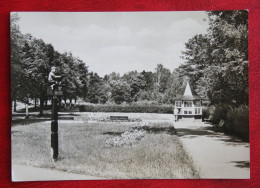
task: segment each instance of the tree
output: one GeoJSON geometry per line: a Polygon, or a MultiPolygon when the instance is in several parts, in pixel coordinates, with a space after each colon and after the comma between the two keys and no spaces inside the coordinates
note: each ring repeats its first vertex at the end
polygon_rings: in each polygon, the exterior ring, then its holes
{"type": "Polygon", "coordinates": [[[116,104],[120,104],[124,102],[131,102],[131,88],[129,84],[125,81],[121,80],[113,80],[110,82],[111,90],[111,96],[112,98],[116,104]]]}
{"type": "Polygon", "coordinates": [[[164,93],[167,88],[167,86],[171,73],[169,69],[165,68],[164,68],[162,64],[158,64],[155,70],[155,74],[154,79],[155,79],[154,84],[155,82],[155,87],[158,93],[164,93]]]}
{"type": "Polygon", "coordinates": [[[90,71],[89,78],[88,89],[88,93],[87,98],[89,102],[94,103],[99,103],[100,99],[101,101],[100,97],[101,97],[103,93],[101,91],[103,83],[102,78],[97,75],[99,74],[91,72],[90,71]]]}
{"type": "Polygon", "coordinates": [[[179,73],[177,68],[172,73],[170,77],[167,86],[167,90],[166,88],[165,94],[163,98],[163,102],[166,103],[172,104],[174,102],[173,99],[175,97],[178,95],[182,94],[185,85],[184,80],[184,76],[179,73]]]}
{"type": "Polygon", "coordinates": [[[77,67],[79,79],[81,84],[80,85],[79,91],[76,93],[78,93],[79,97],[86,98],[88,90],[88,66],[86,66],[86,65],[82,60],[78,59],[77,58],[78,63],[77,67]]]}
{"type": "Polygon", "coordinates": [[[132,71],[130,72],[129,72],[123,76],[123,79],[130,85],[131,89],[131,98],[135,101],[137,101],[137,96],[136,96],[139,91],[145,88],[146,84],[144,78],[144,76],[140,73],[139,73],[136,71],[132,71]]]}
{"type": "Polygon", "coordinates": [[[15,14],[11,14],[10,21],[10,38],[11,54],[10,58],[11,66],[11,99],[14,103],[14,111],[16,111],[16,101],[19,97],[19,91],[22,79],[23,73],[24,75],[21,63],[21,52],[22,38],[22,34],[21,34],[18,26],[17,23],[19,20],[18,14],[17,13],[15,14]]]}
{"type": "Polygon", "coordinates": [[[184,64],[181,65],[178,70],[181,76],[188,76],[190,80],[191,86],[195,88],[192,89],[196,90],[197,88],[197,81],[203,76],[205,68],[212,65],[213,63],[212,55],[211,54],[213,49],[212,48],[210,40],[208,36],[209,35],[196,35],[190,39],[187,43],[185,43],[186,50],[182,52],[183,56],[181,57],[185,60],[184,64]]]}
{"type": "Polygon", "coordinates": [[[145,88],[143,88],[147,91],[149,91],[153,90],[154,82],[154,74],[150,71],[148,72],[144,71],[140,73],[143,75],[145,83],[145,88]]]}
{"type": "Polygon", "coordinates": [[[183,58],[185,59],[185,63],[179,67],[179,72],[183,75],[188,75],[191,79],[191,85],[197,87],[193,88],[199,94],[210,99],[212,104],[221,103],[225,103],[237,106],[243,104],[248,104],[248,18],[248,11],[214,11],[212,12],[208,12],[210,26],[206,35],[197,35],[190,39],[186,45],[186,49],[183,53],[183,58]]]}
{"type": "Polygon", "coordinates": [[[37,95],[40,99],[40,114],[41,116],[44,108],[44,103],[48,98],[48,93],[47,93],[49,85],[48,82],[48,77],[51,67],[51,63],[49,59],[50,54],[50,50],[49,52],[46,44],[45,44],[43,40],[36,39],[30,36],[31,35],[26,35],[25,38],[23,50],[23,60],[22,58],[23,66],[22,64],[24,71],[25,69],[25,80],[23,83],[23,88],[24,92],[36,97],[37,95]]]}
{"type": "MultiPolygon", "coordinates": [[[[16,100],[23,101],[24,97],[34,98],[36,105],[36,99],[40,97],[40,114],[41,116],[45,105],[47,107],[47,102],[50,97],[53,94],[48,79],[49,74],[53,66],[57,67],[56,71],[62,76],[61,82],[64,100],[70,99],[70,105],[74,98],[76,103],[77,97],[86,97],[88,92],[88,68],[83,61],[78,58],[73,57],[72,53],[67,53],[61,54],[55,50],[51,44],[47,44],[41,39],[37,39],[29,34],[22,35],[17,24],[19,18],[17,14],[11,14],[11,33],[10,37],[11,43],[11,68],[12,100],[16,105],[16,100]]],[[[14,109],[15,111],[15,104],[14,109]]]]}

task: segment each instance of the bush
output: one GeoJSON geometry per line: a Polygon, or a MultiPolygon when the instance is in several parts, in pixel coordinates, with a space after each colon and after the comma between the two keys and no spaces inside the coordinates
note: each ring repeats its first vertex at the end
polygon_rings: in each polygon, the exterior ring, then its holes
{"type": "Polygon", "coordinates": [[[79,108],[80,112],[114,112],[139,113],[162,113],[171,114],[173,113],[171,105],[126,105],[106,104],[99,104],[93,105],[87,104],[89,105],[80,105],[79,108]]]}
{"type": "Polygon", "coordinates": [[[213,106],[203,106],[202,109],[202,118],[203,122],[205,118],[206,119],[211,120],[214,112],[215,111],[215,107],[213,106]]]}
{"type": "Polygon", "coordinates": [[[202,110],[202,119],[204,122],[204,119],[208,119],[210,115],[209,107],[203,107],[202,110]]]}
{"type": "Polygon", "coordinates": [[[243,140],[248,141],[249,141],[249,110],[248,106],[244,105],[241,106],[237,108],[233,109],[232,109],[228,112],[224,126],[224,131],[228,133],[234,134],[242,138],[243,140]]]}
{"type": "Polygon", "coordinates": [[[226,118],[228,111],[232,108],[228,105],[224,104],[220,104],[218,105],[217,105],[213,111],[211,121],[215,124],[219,124],[220,120],[223,119],[221,120],[226,120],[226,118]]]}

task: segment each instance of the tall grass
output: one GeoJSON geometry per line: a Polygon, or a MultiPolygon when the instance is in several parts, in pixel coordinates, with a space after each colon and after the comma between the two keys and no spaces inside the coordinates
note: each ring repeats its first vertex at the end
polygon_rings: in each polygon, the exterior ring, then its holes
{"type": "Polygon", "coordinates": [[[173,134],[172,128],[173,124],[153,124],[142,139],[132,146],[110,147],[105,146],[105,141],[130,129],[136,123],[122,123],[118,124],[110,123],[93,123],[89,124],[59,124],[59,137],[60,157],[58,162],[52,162],[50,155],[50,125],[34,124],[26,126],[20,126],[12,127],[12,156],[13,162],[48,168],[54,168],[59,170],[108,178],[138,179],[141,178],[160,178],[164,179],[179,178],[199,178],[199,173],[194,167],[191,159],[184,150],[182,145],[177,136],[173,134]]]}

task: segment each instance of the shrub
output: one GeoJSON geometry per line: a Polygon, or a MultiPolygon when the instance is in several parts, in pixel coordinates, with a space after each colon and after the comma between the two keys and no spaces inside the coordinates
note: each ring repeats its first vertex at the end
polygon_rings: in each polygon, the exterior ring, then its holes
{"type": "Polygon", "coordinates": [[[202,110],[202,119],[204,122],[204,119],[208,119],[210,115],[209,107],[203,107],[202,110]]]}
{"type": "Polygon", "coordinates": [[[202,109],[202,119],[204,122],[204,119],[212,120],[212,117],[215,110],[215,106],[203,106],[202,109]]]}
{"type": "Polygon", "coordinates": [[[123,105],[109,104],[101,104],[93,105],[87,104],[89,105],[80,105],[79,108],[80,112],[123,112],[130,113],[128,112],[137,113],[165,113],[172,114],[172,106],[170,105],[126,105],[128,104],[123,105]]]}
{"type": "Polygon", "coordinates": [[[249,110],[248,106],[244,105],[240,106],[240,107],[232,109],[228,112],[224,126],[224,131],[228,133],[234,134],[242,138],[243,140],[248,141],[249,141],[249,110]]]}
{"type": "Polygon", "coordinates": [[[228,111],[232,108],[228,105],[224,104],[221,104],[217,105],[213,111],[211,121],[215,124],[219,124],[219,123],[221,119],[226,120],[226,118],[228,111]]]}

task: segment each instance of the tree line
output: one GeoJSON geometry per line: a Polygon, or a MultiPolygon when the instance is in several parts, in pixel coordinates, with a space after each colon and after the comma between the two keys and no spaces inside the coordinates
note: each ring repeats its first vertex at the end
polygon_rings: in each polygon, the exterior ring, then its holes
{"type": "Polygon", "coordinates": [[[40,114],[42,114],[42,110],[47,107],[47,101],[51,99],[53,94],[48,79],[49,74],[53,66],[57,66],[63,76],[61,82],[63,94],[62,99],[71,101],[79,97],[86,98],[88,79],[87,81],[88,72],[88,68],[82,60],[72,55],[72,53],[60,53],[54,49],[54,48],[51,44],[47,44],[41,39],[37,39],[29,34],[22,34],[17,23],[19,19],[18,14],[13,14],[11,17],[10,35],[11,51],[11,98],[14,103],[14,110],[16,110],[16,101],[20,101],[24,102],[28,99],[33,99],[36,103],[39,98],[40,104],[40,114]]]}
{"type": "Polygon", "coordinates": [[[200,96],[207,99],[213,104],[226,103],[234,106],[238,106],[244,104],[248,105],[249,96],[248,79],[248,11],[214,11],[208,12],[209,26],[207,34],[201,34],[193,36],[185,45],[185,49],[182,53],[183,63],[172,72],[161,64],[158,64],[154,71],[131,71],[122,75],[114,72],[103,77],[94,72],[90,72],[88,67],[83,61],[69,53],[60,53],[54,50],[52,44],[46,44],[43,40],[34,38],[29,34],[22,35],[17,24],[19,18],[15,13],[11,17],[11,67],[12,101],[22,101],[25,96],[35,100],[39,99],[41,112],[51,98],[52,94],[48,80],[48,75],[53,65],[58,66],[61,74],[63,75],[61,82],[63,94],[62,99],[65,101],[80,98],[91,103],[114,103],[118,104],[144,101],[165,104],[172,104],[175,96],[182,94],[186,75],[190,78],[191,86],[200,96]]]}

